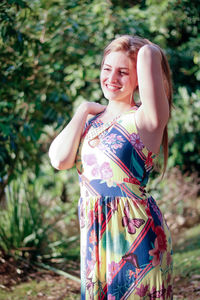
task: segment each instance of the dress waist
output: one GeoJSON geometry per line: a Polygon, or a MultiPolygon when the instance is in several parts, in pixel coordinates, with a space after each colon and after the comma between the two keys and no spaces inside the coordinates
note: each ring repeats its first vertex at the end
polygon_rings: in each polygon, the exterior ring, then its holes
{"type": "Polygon", "coordinates": [[[80,186],[81,196],[84,197],[90,196],[91,197],[125,197],[134,198],[140,200],[146,198],[146,192],[144,188],[145,187],[143,187],[137,183],[127,182],[126,181],[113,183],[113,182],[100,179],[95,179],[90,181],[86,178],[81,176],[80,179],[80,186]]]}

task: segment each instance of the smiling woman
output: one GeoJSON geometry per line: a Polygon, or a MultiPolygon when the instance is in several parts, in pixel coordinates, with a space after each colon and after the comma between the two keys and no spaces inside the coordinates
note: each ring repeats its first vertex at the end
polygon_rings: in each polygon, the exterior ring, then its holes
{"type": "Polygon", "coordinates": [[[172,249],[170,233],[162,214],[155,201],[145,190],[156,153],[158,154],[162,140],[165,150],[165,165],[167,157],[167,123],[170,115],[171,103],[171,83],[168,63],[162,49],[145,39],[128,36],[123,36],[111,42],[105,50],[102,64],[100,82],[105,97],[108,101],[108,106],[103,106],[96,103],[86,102],[81,105],[70,122],[51,144],[49,155],[53,166],[59,169],[68,169],[75,164],[79,175],[81,195],[79,202],[79,212],[81,239],[81,299],[107,299],[111,300],[128,299],[137,300],[142,299],[172,299],[172,249]],[[134,92],[139,89],[141,105],[137,106],[134,100],[134,92]]]}

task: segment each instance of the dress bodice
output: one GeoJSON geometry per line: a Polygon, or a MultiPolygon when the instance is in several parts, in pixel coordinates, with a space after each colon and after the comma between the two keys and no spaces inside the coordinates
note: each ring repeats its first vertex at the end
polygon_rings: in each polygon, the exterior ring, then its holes
{"type": "Polygon", "coordinates": [[[135,107],[109,122],[103,123],[98,114],[87,122],[85,128],[79,147],[76,161],[76,165],[79,175],[81,191],[81,195],[90,194],[90,196],[134,197],[142,200],[145,196],[145,189],[149,176],[150,171],[152,170],[153,162],[155,155],[147,149],[141,140],[137,130],[134,117],[137,107],[135,107]]]}

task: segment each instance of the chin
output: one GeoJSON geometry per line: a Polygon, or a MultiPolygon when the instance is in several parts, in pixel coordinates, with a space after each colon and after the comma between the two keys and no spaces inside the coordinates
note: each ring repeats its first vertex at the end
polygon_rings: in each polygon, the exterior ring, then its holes
{"type": "Polygon", "coordinates": [[[109,101],[117,101],[118,99],[118,97],[114,96],[112,96],[104,94],[104,97],[109,101]]]}
{"type": "Polygon", "coordinates": [[[109,100],[117,100],[119,97],[120,96],[115,93],[104,91],[104,97],[109,100]]]}

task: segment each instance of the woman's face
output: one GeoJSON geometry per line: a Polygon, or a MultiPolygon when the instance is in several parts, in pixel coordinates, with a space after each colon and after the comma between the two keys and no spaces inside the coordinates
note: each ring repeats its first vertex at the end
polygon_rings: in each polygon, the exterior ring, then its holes
{"type": "Polygon", "coordinates": [[[104,63],[102,67],[100,79],[101,85],[102,90],[106,99],[110,100],[121,101],[125,102],[129,104],[131,103],[133,93],[137,86],[137,76],[135,63],[127,56],[125,52],[118,51],[116,52],[112,52],[108,54],[105,58],[104,63]]]}

